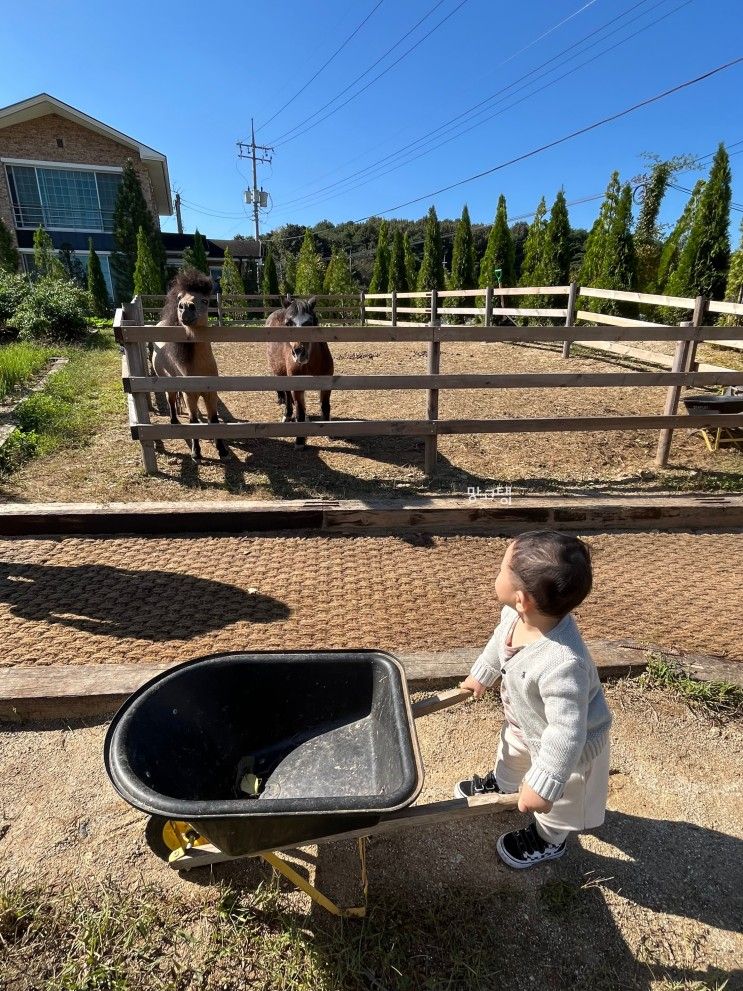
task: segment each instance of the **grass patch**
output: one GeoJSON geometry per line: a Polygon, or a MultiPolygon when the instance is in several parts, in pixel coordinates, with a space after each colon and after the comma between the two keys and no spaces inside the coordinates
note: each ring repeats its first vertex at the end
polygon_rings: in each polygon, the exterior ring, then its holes
{"type": "Polygon", "coordinates": [[[678,664],[660,655],[650,655],[647,670],[641,678],[645,684],[661,685],[671,690],[673,694],[687,703],[705,708],[714,715],[731,718],[743,715],[743,688],[727,682],[703,681],[686,674],[678,664]]]}
{"type": "Polygon", "coordinates": [[[0,401],[9,395],[13,390],[29,381],[43,369],[54,352],[50,348],[28,343],[12,343],[0,346],[0,401]]]}
{"type": "Polygon", "coordinates": [[[10,474],[32,457],[48,454],[61,448],[79,446],[87,441],[103,418],[109,414],[121,414],[121,390],[118,352],[110,332],[93,335],[83,346],[71,346],[60,349],[68,358],[68,364],[50,380],[42,391],[35,393],[19,404],[14,415],[18,428],[0,452],[0,473],[10,474]]]}

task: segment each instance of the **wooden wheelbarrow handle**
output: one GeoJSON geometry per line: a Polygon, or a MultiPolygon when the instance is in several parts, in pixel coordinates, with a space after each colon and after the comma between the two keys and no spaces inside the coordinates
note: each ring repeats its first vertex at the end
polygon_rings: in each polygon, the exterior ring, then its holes
{"type": "Polygon", "coordinates": [[[414,718],[416,719],[435,712],[449,707],[472,698],[474,694],[470,689],[456,688],[437,693],[430,697],[417,702],[413,703],[411,707],[414,718]]]}

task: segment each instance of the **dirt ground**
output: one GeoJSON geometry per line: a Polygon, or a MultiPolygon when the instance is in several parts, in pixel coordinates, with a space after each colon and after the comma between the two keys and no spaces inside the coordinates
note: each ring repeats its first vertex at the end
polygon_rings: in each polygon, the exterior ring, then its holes
{"type": "MultiPolygon", "coordinates": [[[[501,537],[421,534],[342,537],[292,532],[254,536],[74,537],[0,540],[0,627],[3,633],[0,666],[46,664],[171,663],[210,653],[249,649],[295,650],[370,647],[406,652],[484,646],[498,621],[499,609],[492,587],[507,541],[501,537]]],[[[631,639],[647,644],[743,659],[743,587],[740,578],[741,531],[585,534],[593,559],[594,591],[575,613],[584,636],[589,639],[631,639]]]]}
{"type": "MultiPolygon", "coordinates": [[[[512,484],[520,491],[543,492],[598,485],[621,491],[680,484],[694,487],[694,470],[720,482],[743,471],[743,452],[731,449],[710,453],[697,433],[678,431],[674,435],[668,472],[658,477],[653,463],[659,432],[645,431],[454,435],[439,438],[439,458],[435,480],[427,482],[423,474],[423,440],[410,437],[310,438],[306,450],[297,452],[289,438],[234,442],[232,464],[220,464],[212,443],[203,443],[204,463],[195,467],[184,442],[168,441],[159,459],[159,475],[149,478],[143,475],[139,445],[129,437],[123,394],[119,415],[108,415],[89,445],[73,452],[61,452],[31,463],[0,486],[0,501],[126,501],[242,498],[391,497],[438,492],[466,496],[468,487],[512,484]]],[[[475,418],[578,415],[661,414],[666,389],[629,387],[612,389],[452,390],[440,392],[439,418],[475,418]]],[[[616,371],[644,367],[612,356],[598,360],[579,348],[568,363],[561,358],[559,346],[462,343],[442,346],[441,372],[616,371]]],[[[399,343],[333,345],[336,372],[352,374],[425,373],[426,345],[399,343]]],[[[338,419],[425,418],[426,392],[345,392],[333,394],[331,416],[338,419]]],[[[224,394],[222,411],[226,419],[280,420],[274,393],[224,394]]],[[[215,348],[221,374],[265,374],[264,346],[219,344],[215,348]]],[[[734,368],[743,367],[743,356],[732,350],[703,346],[698,360],[734,368]]],[[[309,393],[307,410],[311,418],[319,418],[319,394],[309,393]]]]}
{"type": "MultiPolygon", "coordinates": [[[[613,715],[610,804],[604,826],[574,843],[565,859],[533,871],[514,872],[501,865],[494,851],[497,835],[524,820],[518,813],[411,831],[371,840],[368,856],[370,906],[382,913],[401,903],[414,913],[444,898],[452,914],[481,912],[485,943],[460,950],[490,960],[504,988],[698,989],[743,988],[741,920],[743,916],[743,833],[741,829],[743,740],[740,723],[717,724],[657,690],[624,681],[606,688],[613,715]],[[551,912],[548,894],[573,892],[568,911],[551,912]]],[[[150,885],[186,908],[210,903],[221,880],[251,891],[269,870],[254,860],[223,865],[181,877],[154,856],[144,841],[145,817],[120,800],[107,781],[102,758],[106,723],[5,728],[0,747],[0,881],[6,884],[27,881],[53,892],[91,890],[104,883],[131,892],[150,885]]],[[[489,768],[502,713],[492,696],[423,718],[416,725],[427,778],[420,802],[449,798],[456,777],[489,768]]],[[[308,848],[294,864],[343,905],[359,899],[350,842],[308,848]]],[[[303,894],[287,900],[289,911],[311,918],[317,911],[303,894]]],[[[447,987],[444,972],[435,987],[447,987]]]]}

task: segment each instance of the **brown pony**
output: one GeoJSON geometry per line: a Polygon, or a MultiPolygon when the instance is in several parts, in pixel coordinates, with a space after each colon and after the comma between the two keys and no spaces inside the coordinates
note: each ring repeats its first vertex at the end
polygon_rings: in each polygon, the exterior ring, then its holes
{"type": "MultiPolygon", "coordinates": [[[[327,342],[268,342],[267,357],[271,374],[279,376],[308,375],[332,375],[334,370],[333,359],[327,342]]],[[[286,296],[284,307],[271,313],[266,322],[266,327],[300,327],[297,337],[301,337],[301,327],[319,325],[315,310],[315,297],[305,300],[286,296]]],[[[278,403],[284,406],[283,423],[295,418],[297,422],[303,422],[306,418],[304,390],[290,391],[277,391],[278,403]],[[292,415],[296,407],[296,417],[292,415]]],[[[330,421],[330,400],[331,390],[320,390],[322,419],[330,421]]],[[[298,448],[306,445],[306,437],[297,437],[295,443],[298,448]]]]}
{"type": "MultiPolygon", "coordinates": [[[[158,326],[183,326],[192,338],[192,329],[207,329],[209,300],[212,292],[212,280],[209,276],[193,268],[187,268],[178,273],[169,288],[158,326]]],[[[184,342],[156,342],[153,347],[152,363],[155,374],[159,376],[216,376],[218,371],[211,345],[208,341],[188,341],[184,342]]],[[[216,392],[185,392],[191,423],[199,423],[198,410],[199,397],[203,397],[209,423],[218,423],[216,392]]],[[[178,424],[177,408],[178,391],[167,391],[172,424],[178,424]]],[[[215,443],[221,460],[229,459],[231,455],[223,440],[217,439],[215,443]]],[[[190,443],[192,458],[197,462],[201,460],[200,441],[195,437],[190,443]]]]}

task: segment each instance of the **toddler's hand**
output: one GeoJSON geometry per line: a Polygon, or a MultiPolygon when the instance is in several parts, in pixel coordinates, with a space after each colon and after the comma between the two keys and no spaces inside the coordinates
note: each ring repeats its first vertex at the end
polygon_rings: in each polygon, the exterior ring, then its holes
{"type": "Polygon", "coordinates": [[[473,692],[474,698],[479,698],[487,691],[487,687],[482,684],[470,675],[465,680],[460,686],[462,688],[467,689],[473,692]]]}
{"type": "Polygon", "coordinates": [[[519,811],[524,812],[538,812],[547,813],[552,810],[553,803],[543,798],[524,782],[519,793],[518,806],[519,811]]]}

